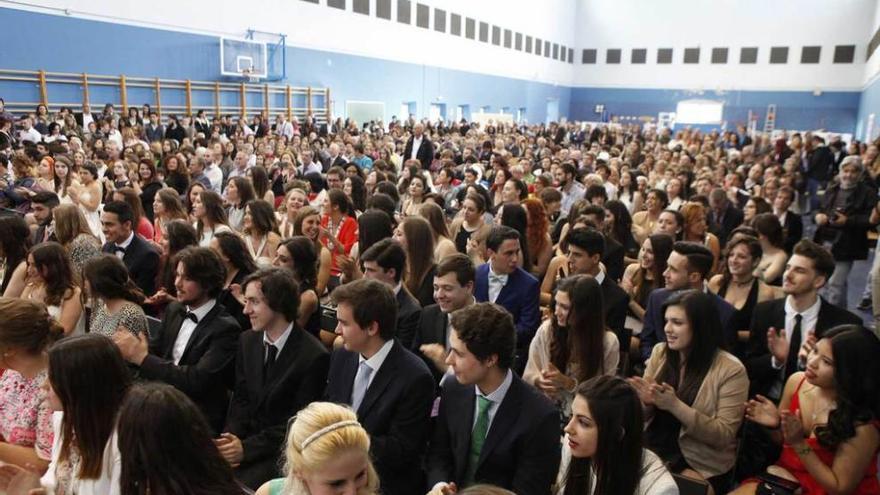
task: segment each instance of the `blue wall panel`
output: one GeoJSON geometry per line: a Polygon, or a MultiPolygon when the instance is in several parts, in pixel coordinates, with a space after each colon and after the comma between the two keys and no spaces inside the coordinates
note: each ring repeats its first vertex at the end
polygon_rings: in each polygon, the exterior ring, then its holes
{"type": "Polygon", "coordinates": [[[824,92],[817,97],[811,92],[779,91],[726,91],[720,94],[713,91],[698,94],[694,91],[674,90],[591,88],[572,88],[570,118],[578,120],[600,120],[594,111],[595,105],[602,104],[608,114],[622,116],[650,116],[656,118],[659,112],[675,112],[677,103],[682,100],[693,99],[707,99],[725,102],[723,118],[728,123],[728,127],[747,123],[749,109],[758,117],[758,128],[762,129],[768,104],[777,104],[776,128],[801,130],[824,129],[835,132],[854,132],[859,106],[860,92],[824,92]]]}
{"type": "Polygon", "coordinates": [[[874,139],[878,134],[880,122],[880,78],[875,78],[873,82],[862,92],[859,104],[856,137],[862,140],[874,139]],[[870,113],[875,115],[871,136],[867,136],[868,129],[867,128],[868,120],[870,113]]]}

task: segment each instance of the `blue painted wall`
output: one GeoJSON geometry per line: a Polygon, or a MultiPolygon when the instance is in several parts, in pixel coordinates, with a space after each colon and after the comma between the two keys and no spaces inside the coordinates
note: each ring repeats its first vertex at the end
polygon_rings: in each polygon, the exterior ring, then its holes
{"type": "Polygon", "coordinates": [[[861,140],[872,139],[876,137],[880,131],[878,127],[880,124],[880,78],[876,78],[861,94],[858,110],[856,137],[861,140]],[[867,136],[867,128],[868,118],[871,113],[875,114],[875,118],[872,131],[871,136],[867,136]]]}
{"type": "MultiPolygon", "coordinates": [[[[4,45],[0,59],[0,68],[13,69],[151,77],[208,81],[221,80],[219,64],[219,43],[216,37],[131,26],[0,8],[0,25],[4,26],[4,45]]],[[[427,116],[430,103],[445,103],[448,118],[453,118],[457,105],[469,105],[471,109],[489,107],[495,113],[506,107],[514,110],[525,107],[528,122],[543,122],[546,117],[548,100],[558,100],[562,116],[566,115],[570,102],[571,88],[529,81],[301,48],[287,46],[287,84],[330,88],[334,115],[344,116],[346,100],[385,101],[386,119],[399,113],[402,102],[416,101],[419,116],[427,116]]],[[[0,95],[11,101],[39,101],[36,86],[0,82],[0,95]]],[[[81,101],[81,89],[71,86],[61,89],[52,86],[49,101],[67,103],[81,101]]],[[[119,100],[118,90],[110,88],[90,88],[93,104],[119,100]]],[[[132,105],[153,101],[151,89],[129,90],[128,100],[132,105]]],[[[183,105],[183,94],[172,95],[168,102],[163,90],[163,104],[183,105]]],[[[256,94],[248,100],[251,108],[261,106],[261,98],[256,94]]],[[[223,96],[223,105],[235,105],[235,94],[223,96]]],[[[193,104],[213,105],[211,100],[193,104]]]]}
{"type": "Polygon", "coordinates": [[[707,99],[724,102],[723,119],[728,122],[728,127],[747,123],[749,109],[758,117],[758,129],[763,128],[767,104],[777,104],[776,128],[801,130],[824,129],[834,132],[854,132],[859,108],[860,92],[823,92],[819,97],[810,92],[761,91],[726,91],[721,94],[709,90],[700,96],[693,91],[675,90],[593,88],[572,88],[570,118],[578,120],[600,120],[594,111],[596,104],[603,104],[608,114],[624,116],[651,116],[656,119],[659,112],[675,112],[677,103],[686,99],[707,99]]]}

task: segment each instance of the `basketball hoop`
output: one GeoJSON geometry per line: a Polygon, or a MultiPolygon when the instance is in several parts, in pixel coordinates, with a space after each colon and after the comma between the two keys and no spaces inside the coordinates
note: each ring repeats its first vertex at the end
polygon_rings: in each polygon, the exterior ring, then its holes
{"type": "Polygon", "coordinates": [[[260,78],[254,74],[253,67],[248,67],[242,69],[240,73],[243,79],[250,83],[255,83],[259,82],[260,78]]]}

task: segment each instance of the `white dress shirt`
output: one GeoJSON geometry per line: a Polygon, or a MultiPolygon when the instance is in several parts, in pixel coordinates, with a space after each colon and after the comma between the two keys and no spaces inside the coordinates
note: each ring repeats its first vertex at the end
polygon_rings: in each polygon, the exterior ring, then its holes
{"type": "MultiPolygon", "coordinates": [[[[499,407],[503,401],[512,383],[512,371],[508,369],[505,379],[497,389],[488,395],[482,392],[476,384],[474,387],[475,396],[482,396],[491,401],[488,411],[489,422],[487,432],[492,429],[490,428],[499,407]]],[[[476,426],[479,409],[479,401],[475,399],[474,407],[474,411],[472,428],[476,426]]]]}
{"type": "Polygon", "coordinates": [[[282,334],[273,342],[265,331],[263,333],[263,341],[265,345],[264,354],[264,363],[266,358],[268,355],[268,346],[273,346],[277,349],[276,358],[281,352],[291,334],[294,324],[292,321],[282,334]]]}
{"type": "Polygon", "coordinates": [[[495,273],[490,263],[489,267],[488,280],[488,293],[489,301],[495,303],[503,288],[509,280],[509,274],[500,275],[495,273]]]}
{"type": "Polygon", "coordinates": [[[209,180],[211,186],[211,190],[218,194],[222,194],[223,172],[217,164],[211,164],[206,168],[205,173],[209,180]]]}
{"type": "MultiPolygon", "coordinates": [[[[197,323],[188,318],[184,318],[179,331],[172,350],[172,356],[175,365],[178,365],[183,354],[197,325],[197,323]]],[[[216,299],[211,299],[198,308],[194,309],[187,306],[185,311],[194,313],[199,322],[212,310],[216,303],[216,299]]]]}
{"type": "Polygon", "coordinates": [[[409,159],[417,160],[418,151],[421,145],[423,138],[421,137],[419,138],[413,137],[413,144],[411,152],[411,157],[410,155],[409,159]]]}
{"type": "MultiPolygon", "coordinates": [[[[120,247],[127,250],[133,240],[135,234],[133,231],[124,242],[116,244],[116,246],[120,247]]],[[[121,251],[115,250],[114,254],[120,259],[124,259],[125,252],[121,251]]]]}

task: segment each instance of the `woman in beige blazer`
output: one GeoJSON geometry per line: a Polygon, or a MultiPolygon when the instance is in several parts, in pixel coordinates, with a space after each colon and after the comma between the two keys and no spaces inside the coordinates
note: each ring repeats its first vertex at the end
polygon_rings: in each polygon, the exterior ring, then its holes
{"type": "Polygon", "coordinates": [[[644,378],[634,378],[630,381],[636,388],[645,408],[647,425],[645,433],[646,447],[656,452],[673,472],[708,481],[716,494],[727,493],[736,456],[736,435],[743,417],[744,404],[748,396],[749,381],[744,366],[736,357],[720,349],[722,339],[720,318],[712,296],[701,291],[691,290],[672,295],[664,305],[666,342],[656,345],[647,363],[644,378]]]}

